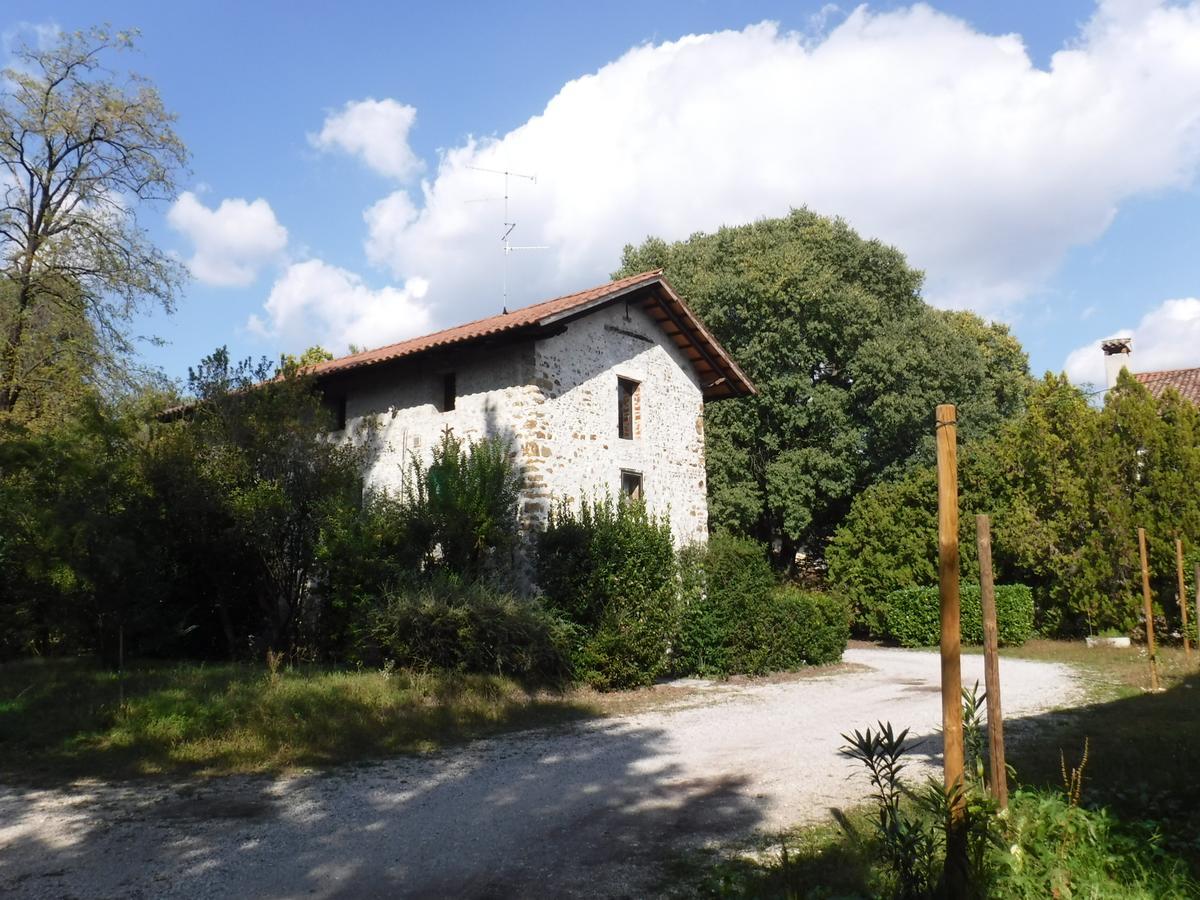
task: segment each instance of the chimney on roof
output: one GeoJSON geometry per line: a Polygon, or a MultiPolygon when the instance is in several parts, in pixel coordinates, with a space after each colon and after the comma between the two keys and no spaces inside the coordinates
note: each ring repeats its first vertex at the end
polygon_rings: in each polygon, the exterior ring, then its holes
{"type": "Polygon", "coordinates": [[[1101,347],[1105,355],[1106,387],[1110,388],[1114,387],[1122,369],[1127,368],[1132,349],[1132,338],[1112,338],[1102,342],[1101,347]]]}

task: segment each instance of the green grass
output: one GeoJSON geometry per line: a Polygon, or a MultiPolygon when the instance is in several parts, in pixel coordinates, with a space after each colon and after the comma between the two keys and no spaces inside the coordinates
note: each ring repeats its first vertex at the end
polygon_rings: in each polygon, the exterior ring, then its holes
{"type": "Polygon", "coordinates": [[[1012,743],[1007,755],[1020,784],[1041,787],[1062,785],[1060,751],[1070,766],[1078,763],[1086,740],[1089,749],[1082,794],[1084,804],[1107,807],[1126,821],[1150,820],[1159,823],[1165,847],[1186,860],[1200,876],[1200,771],[1195,762],[1200,742],[1200,654],[1194,653],[1189,661],[1179,647],[1159,649],[1160,693],[1150,693],[1148,664],[1142,648],[1118,649],[1085,648],[1081,642],[1036,641],[1007,653],[1016,657],[1071,663],[1084,672],[1089,688],[1085,704],[1057,714],[1035,717],[1030,732],[1012,743]]]}
{"type": "Polygon", "coordinates": [[[495,676],[373,671],[333,671],[317,668],[285,669],[272,676],[265,668],[246,665],[143,665],[121,676],[81,660],[24,662],[0,666],[0,774],[9,779],[41,781],[83,776],[122,777],[176,773],[221,774],[322,766],[430,750],[502,731],[566,721],[598,712],[583,695],[529,691],[510,679],[495,676]]]}

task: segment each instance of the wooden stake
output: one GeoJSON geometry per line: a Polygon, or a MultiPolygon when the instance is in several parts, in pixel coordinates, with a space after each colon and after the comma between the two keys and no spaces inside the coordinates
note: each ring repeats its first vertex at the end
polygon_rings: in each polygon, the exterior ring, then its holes
{"type": "Polygon", "coordinates": [[[976,520],[984,644],[986,697],[989,746],[989,770],[991,791],[1001,809],[1007,808],[1008,800],[998,653],[998,628],[991,551],[990,520],[986,514],[978,514],[976,520]]]}
{"type": "Polygon", "coordinates": [[[1138,535],[1142,577],[1144,612],[1146,620],[1146,633],[1150,670],[1150,682],[1152,691],[1157,691],[1159,687],[1154,636],[1153,614],[1145,529],[1139,527],[1138,535]]]}
{"type": "MultiPolygon", "coordinates": [[[[1196,617],[1197,627],[1200,628],[1200,564],[1195,566],[1194,577],[1194,581],[1196,588],[1196,617]]],[[[1200,638],[1198,638],[1198,642],[1200,642],[1200,638]]]]}
{"type": "Polygon", "coordinates": [[[947,791],[953,799],[948,825],[944,880],[946,896],[954,900],[966,897],[968,871],[963,790],[964,760],[962,717],[960,605],[959,576],[957,459],[956,436],[956,407],[951,404],[941,404],[936,409],[936,433],[938,488],[938,540],[939,554],[941,687],[944,747],[944,781],[947,791]]]}
{"type": "Polygon", "coordinates": [[[1186,594],[1186,589],[1183,564],[1183,551],[1182,540],[1177,538],[1175,542],[1177,565],[1178,599],[1181,615],[1181,624],[1185,654],[1185,658],[1190,659],[1191,650],[1188,632],[1188,600],[1186,594]]]}

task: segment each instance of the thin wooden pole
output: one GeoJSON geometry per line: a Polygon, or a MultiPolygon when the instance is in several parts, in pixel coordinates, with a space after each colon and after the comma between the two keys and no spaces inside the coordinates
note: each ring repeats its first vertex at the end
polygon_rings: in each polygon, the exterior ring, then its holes
{"type": "Polygon", "coordinates": [[[1008,804],[1007,777],[1004,745],[998,649],[998,630],[991,548],[990,521],[986,514],[978,514],[976,518],[985,665],[985,680],[989,745],[989,770],[991,791],[1001,809],[1006,808],[1008,804]]]}
{"type": "Polygon", "coordinates": [[[1142,579],[1144,610],[1146,625],[1147,650],[1149,658],[1151,691],[1157,691],[1159,687],[1154,636],[1153,612],[1152,605],[1145,529],[1139,527],[1138,534],[1142,579]]]}
{"type": "Polygon", "coordinates": [[[1183,641],[1186,658],[1190,660],[1191,651],[1190,640],[1188,633],[1188,601],[1184,573],[1184,561],[1182,539],[1176,538],[1175,543],[1177,567],[1178,600],[1181,616],[1181,624],[1183,635],[1183,641]]]}
{"type": "Polygon", "coordinates": [[[958,529],[959,522],[957,476],[956,409],[953,404],[941,404],[936,409],[936,433],[938,488],[938,540],[939,554],[941,689],[944,747],[944,784],[952,800],[948,825],[944,880],[946,896],[954,900],[966,897],[968,872],[963,789],[964,754],[962,721],[961,652],[958,529]]]}
{"type": "MultiPolygon", "coordinates": [[[[1198,629],[1200,629],[1200,564],[1195,566],[1194,577],[1194,581],[1196,588],[1196,621],[1198,629]]],[[[1198,642],[1200,642],[1200,636],[1198,636],[1198,642]]]]}

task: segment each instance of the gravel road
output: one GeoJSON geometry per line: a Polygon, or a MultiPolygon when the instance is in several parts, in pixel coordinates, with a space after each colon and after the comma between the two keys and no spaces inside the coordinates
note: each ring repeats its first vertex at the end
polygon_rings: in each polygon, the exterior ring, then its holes
{"type": "MultiPolygon", "coordinates": [[[[845,654],[846,668],[825,675],[736,684],[695,682],[686,699],[637,714],[495,738],[425,757],[277,778],[233,778],[153,785],[76,784],[71,789],[45,790],[0,786],[0,894],[35,897],[372,897],[645,896],[664,850],[723,840],[825,817],[830,808],[856,803],[866,786],[853,764],[839,755],[840,733],[885,719],[928,738],[940,722],[937,655],[929,652],[852,648],[845,654]]],[[[1070,703],[1080,690],[1071,668],[1052,664],[1004,659],[1001,678],[1007,719],[1070,703]]],[[[914,773],[940,765],[935,740],[926,739],[914,755],[914,773]]],[[[964,684],[983,679],[980,657],[965,657],[964,684]]]]}

